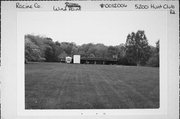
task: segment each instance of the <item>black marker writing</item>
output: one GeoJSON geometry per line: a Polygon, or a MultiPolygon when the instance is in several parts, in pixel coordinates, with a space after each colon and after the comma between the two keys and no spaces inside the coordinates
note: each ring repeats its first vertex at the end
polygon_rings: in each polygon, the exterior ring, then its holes
{"type": "Polygon", "coordinates": [[[17,2],[16,4],[16,8],[27,9],[37,8],[41,8],[41,6],[37,3],[32,4],[24,3],[25,4],[17,2]]]}

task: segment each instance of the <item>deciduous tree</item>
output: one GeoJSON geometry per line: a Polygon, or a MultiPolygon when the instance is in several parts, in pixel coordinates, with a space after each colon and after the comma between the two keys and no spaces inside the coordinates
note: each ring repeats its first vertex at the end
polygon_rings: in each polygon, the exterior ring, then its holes
{"type": "Polygon", "coordinates": [[[125,46],[126,48],[126,57],[127,57],[129,62],[133,64],[133,63],[137,65],[145,65],[148,60],[150,56],[150,48],[148,44],[148,40],[147,39],[144,31],[138,30],[140,31],[135,32],[137,33],[132,32],[131,34],[128,34],[125,46]]]}

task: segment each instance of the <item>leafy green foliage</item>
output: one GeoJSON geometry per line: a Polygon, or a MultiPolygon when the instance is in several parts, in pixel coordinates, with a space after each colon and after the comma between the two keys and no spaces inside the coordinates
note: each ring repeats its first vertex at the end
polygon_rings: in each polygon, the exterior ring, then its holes
{"type": "Polygon", "coordinates": [[[125,44],[122,43],[122,44],[114,46],[106,46],[103,44],[97,43],[99,44],[87,43],[89,44],[76,45],[75,43],[71,42],[57,42],[59,41],[54,42],[53,39],[47,37],[31,35],[30,34],[26,35],[25,36],[25,61],[40,62],[40,61],[53,62],[57,62],[64,61],[67,56],[79,55],[83,58],[97,58],[112,59],[117,61],[117,64],[122,65],[144,65],[155,66],[159,66],[159,40],[156,44],[156,47],[150,46],[149,45],[144,31],[137,31],[137,33],[132,32],[131,34],[128,34],[127,39],[125,44]]]}
{"type": "Polygon", "coordinates": [[[148,61],[147,64],[147,65],[155,67],[159,67],[159,39],[156,43],[156,47],[152,52],[151,56],[148,61]]]}
{"type": "Polygon", "coordinates": [[[125,43],[126,51],[126,57],[127,57],[129,62],[137,65],[145,65],[149,58],[151,53],[150,52],[150,47],[149,47],[147,39],[144,31],[140,31],[140,30],[135,33],[133,32],[127,36],[126,45],[125,43]]]}
{"type": "Polygon", "coordinates": [[[39,47],[30,40],[27,38],[25,40],[25,59],[28,59],[30,61],[39,61],[41,58],[41,53],[39,47]]]}

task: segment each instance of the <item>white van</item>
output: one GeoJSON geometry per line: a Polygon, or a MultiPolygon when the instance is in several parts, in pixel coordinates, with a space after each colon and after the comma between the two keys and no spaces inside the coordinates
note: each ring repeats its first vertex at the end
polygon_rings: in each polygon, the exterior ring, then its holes
{"type": "Polygon", "coordinates": [[[72,57],[68,57],[70,56],[66,57],[66,63],[71,63],[72,59],[72,57]]]}

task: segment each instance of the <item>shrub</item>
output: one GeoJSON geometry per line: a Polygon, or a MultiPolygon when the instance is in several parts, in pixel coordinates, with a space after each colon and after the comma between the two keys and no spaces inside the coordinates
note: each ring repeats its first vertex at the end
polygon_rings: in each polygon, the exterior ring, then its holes
{"type": "Polygon", "coordinates": [[[159,56],[160,55],[156,54],[151,57],[149,59],[147,63],[148,66],[157,67],[159,67],[159,56]]]}

